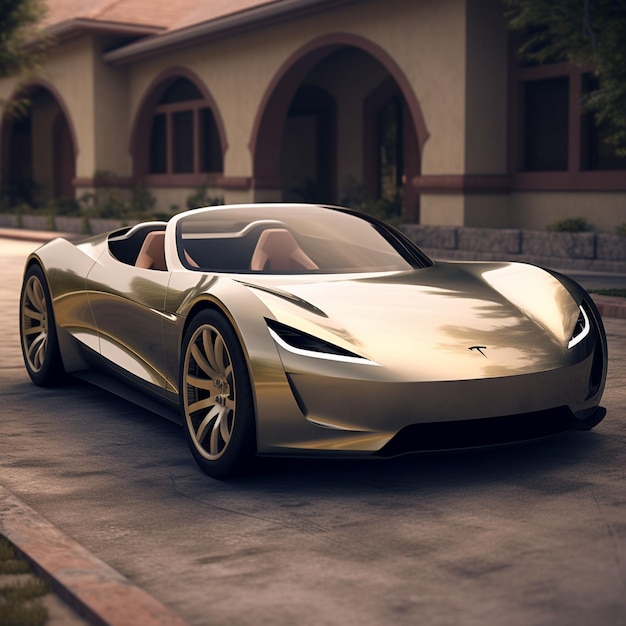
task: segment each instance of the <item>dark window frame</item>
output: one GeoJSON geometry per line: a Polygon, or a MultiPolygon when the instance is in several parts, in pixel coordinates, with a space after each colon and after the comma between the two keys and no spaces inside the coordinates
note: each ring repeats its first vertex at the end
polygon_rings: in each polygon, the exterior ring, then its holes
{"type": "Polygon", "coordinates": [[[626,171],[622,169],[613,170],[585,169],[583,165],[585,160],[581,154],[583,118],[585,114],[580,105],[584,76],[595,69],[590,66],[576,66],[566,63],[559,63],[523,66],[515,52],[519,46],[519,42],[512,39],[510,59],[509,110],[509,170],[512,174],[513,191],[626,191],[626,171]],[[568,77],[569,83],[568,121],[567,167],[560,171],[524,171],[524,110],[522,102],[526,82],[568,77]]]}

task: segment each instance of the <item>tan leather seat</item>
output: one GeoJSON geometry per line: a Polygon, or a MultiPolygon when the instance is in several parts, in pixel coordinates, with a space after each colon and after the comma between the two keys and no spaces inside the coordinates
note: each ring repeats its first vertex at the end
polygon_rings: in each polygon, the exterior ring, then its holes
{"type": "Polygon", "coordinates": [[[287,229],[265,229],[261,234],[254,251],[251,262],[251,270],[260,271],[266,270],[283,271],[311,270],[319,268],[301,248],[287,229]]]}
{"type": "Polygon", "coordinates": [[[165,251],[164,247],[165,235],[165,231],[151,231],[146,237],[135,262],[135,267],[165,271],[167,268],[165,258],[165,251]]]}

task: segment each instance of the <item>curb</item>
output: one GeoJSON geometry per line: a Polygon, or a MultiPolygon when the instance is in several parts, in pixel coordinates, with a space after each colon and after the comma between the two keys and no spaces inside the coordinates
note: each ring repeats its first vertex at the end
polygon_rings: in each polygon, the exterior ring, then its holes
{"type": "Polygon", "coordinates": [[[29,241],[37,243],[45,243],[59,237],[64,238],[70,241],[74,241],[84,239],[89,236],[72,233],[49,231],[38,231],[15,228],[0,228],[0,238],[3,238],[22,241],[29,241]]]}
{"type": "Polygon", "coordinates": [[[591,294],[592,299],[596,305],[601,316],[622,319],[626,319],[626,298],[622,298],[616,297],[591,294]]]}
{"type": "Polygon", "coordinates": [[[67,536],[0,485],[0,532],[26,558],[35,572],[49,583],[54,592],[78,613],[94,626],[189,626],[183,619],[67,536]]]}

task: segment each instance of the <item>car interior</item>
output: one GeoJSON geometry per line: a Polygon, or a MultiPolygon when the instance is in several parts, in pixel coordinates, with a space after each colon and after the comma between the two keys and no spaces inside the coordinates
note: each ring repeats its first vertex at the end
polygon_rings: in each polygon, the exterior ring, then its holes
{"type": "Polygon", "coordinates": [[[188,236],[183,239],[185,252],[185,262],[189,267],[194,269],[199,267],[205,270],[231,272],[294,272],[319,269],[318,265],[304,252],[291,232],[284,228],[268,228],[260,226],[247,231],[243,236],[213,236],[208,238],[188,236]]]}
{"type": "Polygon", "coordinates": [[[151,269],[165,271],[167,268],[165,257],[165,231],[152,231],[147,234],[145,239],[135,261],[135,266],[144,269],[151,269]]]}
{"type": "MultiPolygon", "coordinates": [[[[320,269],[318,265],[304,252],[290,231],[284,228],[267,228],[263,230],[257,228],[247,233],[245,237],[226,237],[185,239],[185,263],[192,269],[202,268],[217,271],[273,271],[284,272],[320,269]],[[199,263],[193,259],[199,259],[199,263]]],[[[120,261],[139,268],[166,271],[167,267],[165,257],[165,223],[153,222],[134,226],[125,231],[115,233],[109,237],[109,248],[114,257],[120,261]]]]}
{"type": "Polygon", "coordinates": [[[109,250],[116,259],[127,264],[150,269],[158,269],[165,270],[164,239],[166,222],[149,222],[136,225],[125,230],[112,233],[108,240],[109,250]]]}
{"type": "Polygon", "coordinates": [[[254,271],[290,271],[319,269],[318,265],[303,251],[291,233],[286,229],[274,228],[264,230],[259,237],[251,260],[250,269],[254,271]]]}

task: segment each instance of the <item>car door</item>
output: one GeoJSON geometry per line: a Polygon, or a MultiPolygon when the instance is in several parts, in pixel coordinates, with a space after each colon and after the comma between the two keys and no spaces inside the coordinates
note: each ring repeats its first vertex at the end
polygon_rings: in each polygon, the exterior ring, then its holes
{"type": "Polygon", "coordinates": [[[98,331],[100,354],[120,373],[162,389],[166,387],[165,352],[163,342],[163,328],[164,308],[170,272],[136,267],[118,261],[109,254],[104,254],[93,267],[87,277],[89,299],[98,331]]]}

